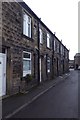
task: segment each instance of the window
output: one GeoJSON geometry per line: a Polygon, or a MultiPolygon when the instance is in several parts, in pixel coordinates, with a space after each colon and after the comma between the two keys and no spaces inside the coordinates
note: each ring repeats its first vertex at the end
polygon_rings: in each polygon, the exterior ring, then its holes
{"type": "Polygon", "coordinates": [[[59,53],[59,43],[57,41],[57,53],[59,53]]]}
{"type": "Polygon", "coordinates": [[[40,35],[40,42],[42,45],[43,41],[43,34],[41,29],[39,29],[40,35]]]}
{"type": "Polygon", "coordinates": [[[63,48],[61,44],[61,54],[63,54],[63,48]]]}
{"type": "Polygon", "coordinates": [[[47,32],[47,47],[50,48],[50,36],[47,32]]]}
{"type": "Polygon", "coordinates": [[[31,53],[27,52],[23,52],[23,76],[26,76],[26,74],[31,74],[31,53]]]}
{"type": "Polygon", "coordinates": [[[69,53],[67,51],[67,60],[69,57],[69,53]]]}
{"type": "Polygon", "coordinates": [[[63,53],[62,53],[64,57],[65,50],[63,46],[63,53]]]}
{"type": "Polygon", "coordinates": [[[31,38],[31,19],[25,12],[23,15],[23,34],[31,38]]]}
{"type": "Polygon", "coordinates": [[[47,57],[47,71],[49,74],[50,70],[50,57],[47,57]]]}
{"type": "Polygon", "coordinates": [[[54,50],[55,52],[56,44],[55,39],[54,41],[54,50]]]}
{"type": "Polygon", "coordinates": [[[67,54],[65,56],[67,60],[68,57],[68,53],[67,50],[65,54],[67,54]]]}

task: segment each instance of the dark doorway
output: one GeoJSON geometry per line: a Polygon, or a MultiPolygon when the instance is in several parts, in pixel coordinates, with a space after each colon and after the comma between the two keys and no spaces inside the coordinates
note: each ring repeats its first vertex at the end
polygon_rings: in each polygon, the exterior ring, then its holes
{"type": "Polygon", "coordinates": [[[63,74],[64,72],[64,59],[63,61],[63,74]]]}
{"type": "Polygon", "coordinates": [[[78,69],[78,64],[76,64],[76,69],[78,69]]]}
{"type": "Polygon", "coordinates": [[[57,77],[59,74],[59,68],[58,61],[58,57],[57,59],[57,77]]]}

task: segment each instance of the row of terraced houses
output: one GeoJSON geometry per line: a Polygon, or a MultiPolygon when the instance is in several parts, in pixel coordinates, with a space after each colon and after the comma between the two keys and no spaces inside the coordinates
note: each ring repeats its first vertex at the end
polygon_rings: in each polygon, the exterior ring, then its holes
{"type": "Polygon", "coordinates": [[[59,40],[56,35],[51,32],[51,31],[41,20],[28,6],[25,2],[19,2],[15,1],[17,2],[2,2],[2,45],[2,50],[0,53],[0,77],[2,84],[2,94],[0,89],[0,96],[7,95],[15,94],[16,93],[23,89],[25,85],[26,84],[22,78],[28,74],[31,74],[33,77],[33,79],[29,85],[31,85],[33,86],[48,80],[55,80],[53,79],[57,76],[59,76],[69,71],[69,50],[61,43],[63,42],[59,40]]]}

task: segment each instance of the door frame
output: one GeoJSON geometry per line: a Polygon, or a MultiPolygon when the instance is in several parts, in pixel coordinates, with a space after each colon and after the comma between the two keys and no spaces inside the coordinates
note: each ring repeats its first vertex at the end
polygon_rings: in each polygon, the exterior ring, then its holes
{"type": "Polygon", "coordinates": [[[42,81],[42,67],[41,63],[42,65],[41,56],[39,60],[40,68],[40,84],[42,81]]]}
{"type": "Polygon", "coordinates": [[[2,82],[2,88],[1,89],[2,89],[2,96],[7,94],[6,93],[7,91],[6,91],[7,86],[6,86],[7,81],[6,81],[6,58],[7,58],[6,53],[0,53],[0,57],[2,57],[3,65],[2,65],[3,69],[2,69],[2,81],[4,81],[2,82]],[[3,83],[3,82],[5,82],[3,83]],[[5,66],[4,66],[5,65],[5,66]],[[3,85],[4,84],[4,85],[3,85]],[[4,88],[5,87],[5,88],[4,88]]]}

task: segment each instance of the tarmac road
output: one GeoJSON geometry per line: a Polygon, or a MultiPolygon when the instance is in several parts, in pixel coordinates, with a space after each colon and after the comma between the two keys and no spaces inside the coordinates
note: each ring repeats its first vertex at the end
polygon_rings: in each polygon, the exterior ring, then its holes
{"type": "Polygon", "coordinates": [[[39,97],[34,101],[27,106],[25,107],[17,113],[10,118],[78,118],[78,79],[80,75],[80,71],[76,71],[72,70],[70,71],[70,75],[65,79],[54,87],[53,87],[50,89],[45,93],[39,97]]]}

